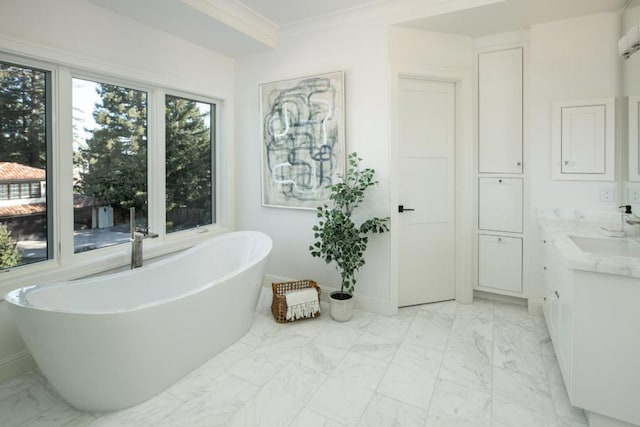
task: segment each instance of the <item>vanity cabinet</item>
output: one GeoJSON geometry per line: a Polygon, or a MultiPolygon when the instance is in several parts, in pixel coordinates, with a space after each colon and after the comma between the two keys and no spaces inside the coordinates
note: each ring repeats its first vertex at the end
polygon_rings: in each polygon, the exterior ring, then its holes
{"type": "Polygon", "coordinates": [[[478,53],[478,130],[479,147],[478,172],[483,173],[522,173],[523,133],[523,51],[521,47],[478,53]]]}
{"type": "Polygon", "coordinates": [[[522,179],[518,178],[479,178],[479,229],[484,230],[511,232],[521,233],[523,220],[523,190],[522,179]]]}
{"type": "Polygon", "coordinates": [[[562,251],[543,232],[540,247],[544,293],[543,311],[571,405],[590,411],[592,425],[603,426],[623,426],[640,425],[640,412],[637,407],[640,394],[640,327],[640,311],[636,308],[640,297],[640,278],[621,275],[579,270],[572,268],[562,251]]]}
{"type": "Polygon", "coordinates": [[[504,291],[507,293],[522,293],[522,240],[521,238],[482,234],[479,237],[479,268],[478,289],[491,291],[495,290],[504,291]]]}

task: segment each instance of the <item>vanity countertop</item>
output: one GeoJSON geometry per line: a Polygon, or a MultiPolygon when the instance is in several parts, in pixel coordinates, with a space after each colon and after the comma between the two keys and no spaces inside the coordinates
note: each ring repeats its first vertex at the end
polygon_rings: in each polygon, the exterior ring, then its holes
{"type": "MultiPolygon", "coordinates": [[[[621,238],[607,237],[600,227],[617,228],[620,223],[620,214],[613,212],[611,214],[597,218],[569,217],[562,215],[542,215],[539,219],[539,223],[543,237],[548,243],[552,243],[561,253],[567,261],[568,265],[572,269],[640,278],[640,257],[601,255],[581,250],[573,241],[570,236],[574,236],[599,239],[616,240],[621,238]]],[[[628,236],[624,239],[630,239],[640,244],[640,236],[628,236]]]]}

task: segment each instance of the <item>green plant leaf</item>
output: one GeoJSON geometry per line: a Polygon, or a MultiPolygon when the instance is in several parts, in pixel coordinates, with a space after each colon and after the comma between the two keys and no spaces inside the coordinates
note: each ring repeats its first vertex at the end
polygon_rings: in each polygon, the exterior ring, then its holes
{"type": "Polygon", "coordinates": [[[330,186],[330,195],[331,207],[325,205],[317,208],[318,224],[312,227],[315,241],[310,250],[312,256],[322,258],[327,263],[335,262],[342,279],[341,291],[353,294],[356,282],[355,275],[358,270],[365,265],[365,254],[368,242],[368,234],[389,231],[388,223],[389,218],[380,218],[376,217],[368,219],[356,226],[352,219],[353,212],[365,199],[366,189],[379,183],[373,179],[376,170],[370,168],[360,169],[360,163],[363,159],[353,152],[348,155],[348,170],[342,182],[330,186]]]}

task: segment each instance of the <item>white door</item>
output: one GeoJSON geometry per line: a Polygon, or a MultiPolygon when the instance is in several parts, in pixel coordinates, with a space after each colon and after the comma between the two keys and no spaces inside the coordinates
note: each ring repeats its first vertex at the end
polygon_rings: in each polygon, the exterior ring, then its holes
{"type": "Polygon", "coordinates": [[[455,293],[455,84],[411,78],[400,78],[399,86],[399,202],[403,207],[403,213],[399,205],[399,306],[403,306],[454,299],[455,293]]]}

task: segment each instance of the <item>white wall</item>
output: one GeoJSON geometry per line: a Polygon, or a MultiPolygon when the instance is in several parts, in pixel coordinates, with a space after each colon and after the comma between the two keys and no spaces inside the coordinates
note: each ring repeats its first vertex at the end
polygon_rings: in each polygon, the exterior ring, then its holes
{"type": "Polygon", "coordinates": [[[622,172],[622,151],[620,133],[616,136],[616,182],[598,182],[558,181],[551,179],[551,125],[552,121],[551,102],[610,97],[618,97],[621,93],[621,61],[617,54],[620,19],[618,13],[604,13],[532,26],[530,30],[528,121],[529,136],[525,154],[525,166],[528,170],[532,219],[528,241],[531,257],[530,297],[536,299],[542,298],[536,215],[537,210],[560,208],[604,210],[613,210],[620,204],[621,196],[620,191],[622,172]],[[616,203],[599,202],[599,190],[604,187],[616,189],[616,203]]]}
{"type": "MultiPolygon", "coordinates": [[[[51,1],[47,0],[3,0],[0,4],[0,50],[6,53],[21,54],[68,65],[129,79],[158,84],[171,88],[224,99],[227,108],[224,125],[229,139],[233,139],[233,60],[149,27],[137,23],[82,0],[51,1]]],[[[25,365],[26,357],[19,358],[26,349],[8,315],[6,302],[0,301],[0,381],[19,372],[25,365]]]]}
{"type": "MultiPolygon", "coordinates": [[[[317,219],[314,212],[262,207],[260,191],[260,123],[258,99],[258,84],[267,82],[338,70],[345,71],[346,99],[346,135],[347,151],[357,151],[364,159],[364,165],[375,169],[380,185],[371,192],[369,202],[361,211],[373,215],[390,216],[391,169],[390,160],[390,88],[391,64],[415,64],[455,68],[472,68],[471,39],[467,37],[426,32],[389,26],[384,22],[372,19],[353,24],[318,30],[281,40],[277,49],[239,59],[236,65],[236,111],[237,159],[243,159],[236,172],[237,195],[236,218],[238,227],[264,231],[274,239],[274,248],[268,270],[269,275],[296,279],[309,278],[317,281],[323,288],[339,288],[339,277],[333,265],[326,266],[321,260],[312,258],[307,249],[313,238],[312,228],[317,219]]],[[[366,266],[357,275],[356,299],[361,306],[384,313],[394,309],[391,280],[389,235],[375,235],[370,240],[366,266]]]]}
{"type": "Polygon", "coordinates": [[[467,70],[473,70],[474,66],[473,59],[473,40],[470,36],[424,31],[405,27],[393,26],[390,30],[390,40],[389,53],[390,61],[395,64],[419,64],[434,67],[451,68],[467,70]]]}
{"type": "MultiPolygon", "coordinates": [[[[525,167],[530,167],[532,209],[566,208],[589,209],[614,209],[618,203],[600,203],[598,190],[603,187],[614,187],[616,183],[606,182],[555,181],[551,179],[551,104],[555,101],[565,101],[619,96],[621,89],[621,62],[617,54],[617,42],[619,35],[619,13],[604,13],[532,26],[530,30],[530,79],[528,107],[529,143],[526,154],[525,167]]],[[[616,177],[620,180],[620,159],[616,163],[616,177]]],[[[618,143],[617,157],[621,155],[618,143]]]]}
{"type": "MultiPolygon", "coordinates": [[[[314,211],[261,207],[261,156],[259,97],[258,84],[274,81],[340,70],[345,72],[346,124],[347,152],[357,151],[363,159],[363,167],[374,167],[380,185],[370,190],[368,205],[361,210],[374,215],[386,217],[389,213],[388,141],[389,125],[389,73],[387,53],[388,39],[386,25],[376,22],[363,22],[294,36],[280,40],[278,48],[268,52],[258,53],[236,61],[236,157],[241,160],[236,167],[237,215],[237,228],[262,230],[273,238],[274,246],[267,272],[271,275],[297,279],[309,278],[318,282],[321,287],[339,288],[339,276],[333,265],[325,265],[323,261],[311,257],[308,248],[313,240],[312,228],[317,219],[314,211]]],[[[367,258],[369,262],[357,275],[358,283],[355,294],[380,308],[389,300],[389,254],[388,235],[375,235],[370,240],[367,258]]]]}

